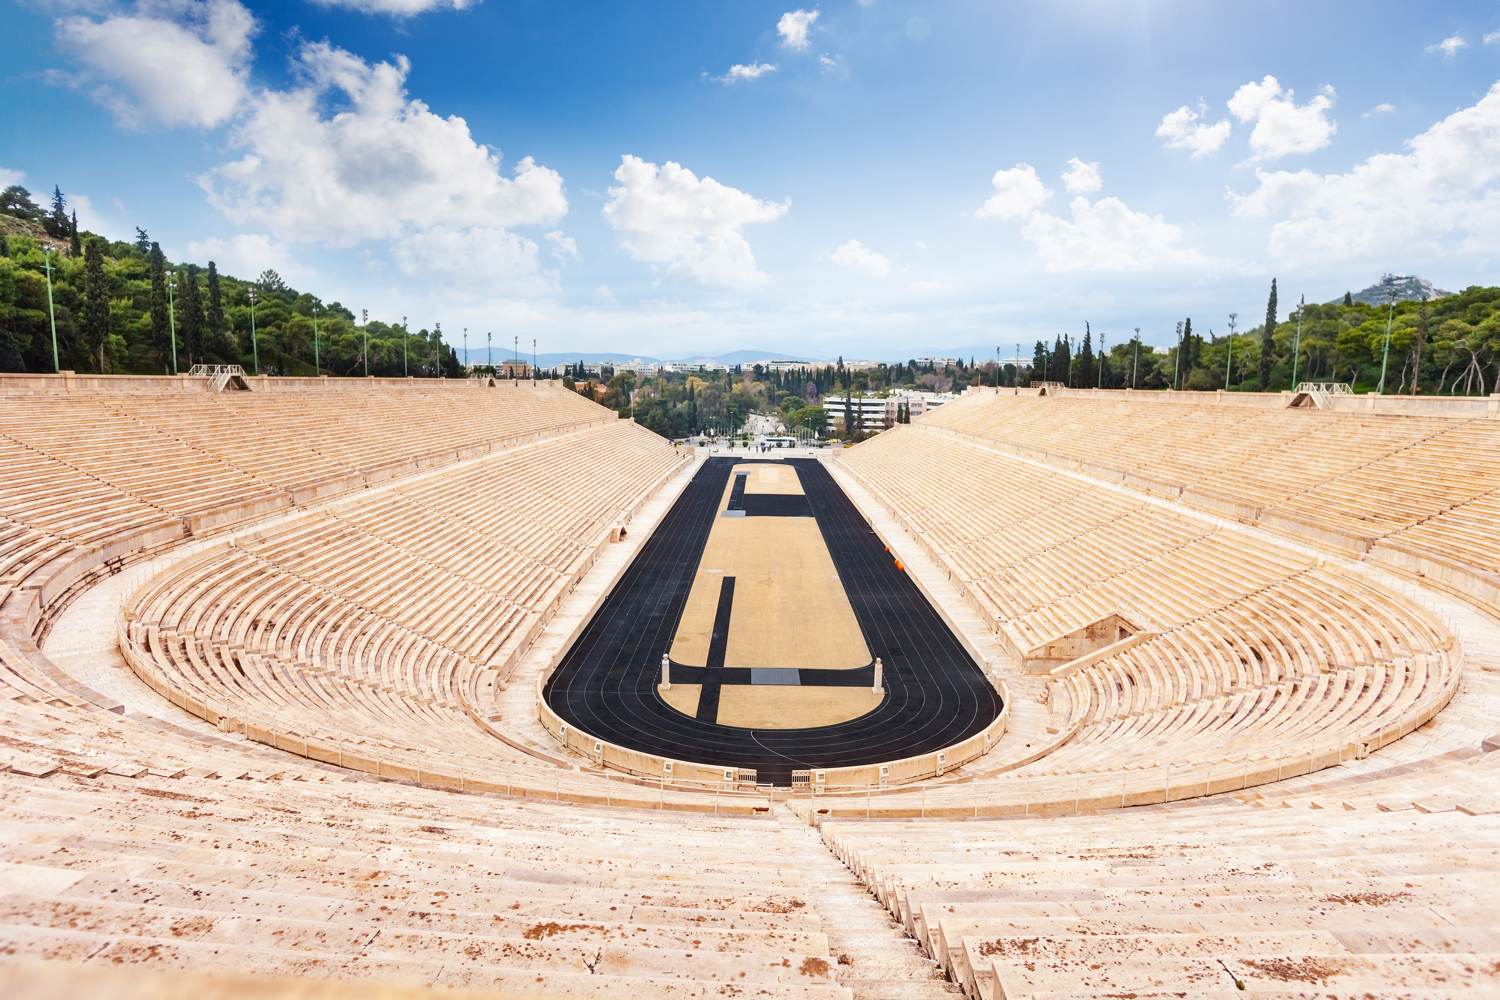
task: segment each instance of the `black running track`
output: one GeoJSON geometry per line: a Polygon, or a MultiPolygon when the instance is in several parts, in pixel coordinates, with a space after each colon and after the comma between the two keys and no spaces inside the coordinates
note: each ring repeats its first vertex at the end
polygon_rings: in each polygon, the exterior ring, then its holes
{"type": "MultiPolygon", "coordinates": [[[[872,656],[883,658],[886,697],[876,709],[856,719],[826,727],[788,730],[734,728],[686,716],[669,707],[657,692],[662,654],[670,648],[732,467],[747,459],[711,458],[702,466],[561,662],[543,691],[549,705],[569,724],[597,738],[673,759],[757,769],[759,781],[789,785],[793,769],[852,766],[893,760],[937,750],[978,733],[997,717],[1002,702],[966,651],[822,465],[814,459],[790,459],[832,557],[872,656]]],[[[801,671],[805,682],[871,681],[871,666],[858,671],[801,671]]],[[[706,672],[672,664],[673,682],[703,680],[706,672]]],[[[709,671],[726,675],[723,683],[743,682],[748,671],[709,671]]],[[[792,512],[766,508],[763,515],[792,512]]]]}

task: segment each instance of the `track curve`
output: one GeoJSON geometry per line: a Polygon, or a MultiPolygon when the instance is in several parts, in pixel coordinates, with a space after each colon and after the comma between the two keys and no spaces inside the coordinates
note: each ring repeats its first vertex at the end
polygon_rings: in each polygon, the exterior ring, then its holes
{"type": "Polygon", "coordinates": [[[788,785],[794,769],[852,766],[889,761],[942,749],[981,731],[1000,714],[1001,698],[913,581],[895,563],[879,538],[818,460],[784,459],[795,469],[872,655],[883,658],[886,695],[879,707],[858,718],[830,726],[802,729],[743,729],[703,722],[676,712],[657,693],[661,655],[671,644],[732,467],[755,459],[711,458],[699,470],[559,664],[543,690],[549,706],[568,723],[597,738],[642,751],[681,760],[756,768],[760,781],[788,785]]]}

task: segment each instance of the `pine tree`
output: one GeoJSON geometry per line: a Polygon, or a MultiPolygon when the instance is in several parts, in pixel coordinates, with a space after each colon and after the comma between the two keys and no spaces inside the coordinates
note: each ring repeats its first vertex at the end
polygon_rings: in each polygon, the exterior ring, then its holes
{"type": "Polygon", "coordinates": [[[226,325],[219,276],[214,262],[210,260],[207,271],[206,352],[219,361],[228,361],[232,353],[226,325]]]}
{"type": "Polygon", "coordinates": [[[105,366],[104,349],[109,330],[109,297],[103,262],[103,240],[96,238],[90,240],[87,249],[83,278],[83,308],[81,330],[84,341],[92,355],[97,355],[98,369],[102,374],[105,366]]]}
{"type": "Polygon", "coordinates": [[[143,256],[149,255],[151,249],[152,243],[146,230],[140,227],[136,227],[136,237],[134,245],[138,252],[143,256]]]}
{"type": "Polygon", "coordinates": [[[76,210],[72,212],[70,224],[71,250],[71,255],[75,258],[81,255],[82,250],[78,225],[76,210]]]}
{"type": "Polygon", "coordinates": [[[181,333],[188,366],[202,360],[203,347],[204,315],[202,297],[198,283],[198,266],[190,263],[185,270],[176,306],[178,313],[178,327],[181,333]]]}
{"type": "Polygon", "coordinates": [[[48,234],[56,238],[62,238],[68,235],[69,229],[66,201],[59,187],[55,185],[51,205],[51,210],[45,224],[45,229],[48,234]]]}
{"type": "Polygon", "coordinates": [[[148,264],[151,287],[149,309],[152,343],[160,353],[158,357],[165,371],[171,354],[170,335],[165,269],[166,261],[158,243],[152,241],[149,252],[148,264]]]}
{"type": "Polygon", "coordinates": [[[1352,294],[1347,289],[1343,299],[1343,306],[1347,308],[1353,306],[1352,294]]]}
{"type": "Polygon", "coordinates": [[[1266,319],[1262,334],[1259,367],[1259,387],[1262,392],[1270,390],[1272,356],[1274,349],[1274,331],[1277,319],[1277,280],[1273,277],[1267,305],[1266,319]]]}

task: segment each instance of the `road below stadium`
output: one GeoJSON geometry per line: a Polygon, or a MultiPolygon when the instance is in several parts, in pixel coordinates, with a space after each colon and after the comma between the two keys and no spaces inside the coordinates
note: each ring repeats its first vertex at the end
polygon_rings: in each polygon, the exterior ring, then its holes
{"type": "MultiPolygon", "coordinates": [[[[874,710],[850,720],[812,728],[743,728],[720,724],[673,709],[658,692],[662,655],[671,648],[710,533],[719,514],[732,469],[755,460],[712,457],[699,470],[564,657],[543,691],[549,705],[564,721],[600,740],[674,759],[757,769],[759,781],[789,785],[792,770],[862,765],[900,759],[944,748],[982,730],[998,715],[1002,702],[967,652],[824,467],[814,459],[785,460],[794,468],[871,655],[883,659],[886,696],[874,710]]],[[[854,671],[802,671],[804,685],[872,683],[870,666],[854,671]]],[[[717,684],[750,683],[750,670],[707,671],[717,684]]],[[[703,680],[706,672],[672,664],[673,683],[703,680]]]]}

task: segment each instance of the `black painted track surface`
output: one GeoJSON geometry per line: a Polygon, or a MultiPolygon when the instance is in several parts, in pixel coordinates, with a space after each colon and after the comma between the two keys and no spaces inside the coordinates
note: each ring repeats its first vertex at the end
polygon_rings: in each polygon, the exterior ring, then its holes
{"type": "Polygon", "coordinates": [[[759,781],[789,784],[793,769],[850,766],[894,760],[940,749],[978,733],[998,715],[1002,702],[974,662],[907,575],[901,571],[869,525],[818,460],[790,459],[842,580],[871,655],[883,658],[886,696],[878,708],[859,718],[827,727],[787,730],[737,728],[702,722],[671,709],[656,692],[662,655],[670,647],[732,467],[745,459],[713,458],[706,462],[653,533],[560,664],[543,692],[549,704],[566,722],[600,739],[675,759],[758,769],[759,781]]]}

